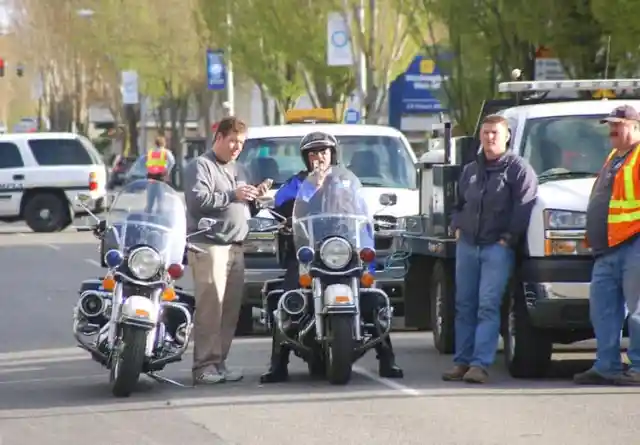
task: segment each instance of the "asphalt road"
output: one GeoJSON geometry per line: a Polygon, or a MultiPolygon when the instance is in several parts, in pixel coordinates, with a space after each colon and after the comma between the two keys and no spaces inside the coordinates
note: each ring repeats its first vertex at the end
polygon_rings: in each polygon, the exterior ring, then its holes
{"type": "MultiPolygon", "coordinates": [[[[405,380],[393,381],[377,378],[374,355],[368,355],[358,362],[353,380],[347,387],[332,387],[326,383],[309,380],[304,363],[294,358],[291,366],[292,382],[262,386],[257,381],[267,362],[269,350],[268,338],[241,338],[234,343],[230,364],[244,369],[245,380],[211,387],[181,388],[144,380],[136,394],[125,400],[116,400],[109,394],[107,372],[74,345],[70,329],[72,310],[80,280],[98,275],[96,243],[90,234],[69,231],[58,234],[40,235],[5,226],[0,229],[0,277],[4,290],[0,303],[0,445],[64,444],[73,445],[142,445],[182,443],[192,445],[280,445],[286,442],[306,444],[498,445],[509,444],[574,445],[637,443],[640,421],[637,406],[640,388],[594,388],[574,387],[569,376],[589,365],[590,352],[558,353],[552,376],[546,380],[526,381],[509,379],[498,363],[491,373],[492,383],[482,386],[441,382],[439,373],[449,365],[450,357],[439,356],[432,347],[429,333],[401,333],[394,337],[398,360],[405,370],[405,380]]],[[[169,366],[164,375],[188,384],[190,355],[183,362],[169,366]]]]}

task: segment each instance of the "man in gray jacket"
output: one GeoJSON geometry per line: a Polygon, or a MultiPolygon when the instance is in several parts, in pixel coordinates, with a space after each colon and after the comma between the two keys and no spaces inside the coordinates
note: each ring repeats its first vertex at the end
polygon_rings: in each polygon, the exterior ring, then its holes
{"type": "Polygon", "coordinates": [[[236,381],[242,378],[241,372],[228,369],[225,362],[234,336],[242,302],[244,285],[244,254],[242,244],[249,232],[248,218],[256,209],[252,202],[267,191],[267,185],[253,186],[248,184],[243,172],[235,162],[243,147],[246,136],[247,125],[236,117],[228,117],[219,122],[214,139],[212,150],[196,158],[184,170],[184,189],[187,212],[187,231],[191,233],[197,231],[198,220],[203,217],[213,218],[219,221],[212,232],[194,237],[190,240],[206,253],[188,253],[188,264],[192,269],[194,278],[196,307],[194,326],[194,360],[192,369],[194,384],[236,381]]]}

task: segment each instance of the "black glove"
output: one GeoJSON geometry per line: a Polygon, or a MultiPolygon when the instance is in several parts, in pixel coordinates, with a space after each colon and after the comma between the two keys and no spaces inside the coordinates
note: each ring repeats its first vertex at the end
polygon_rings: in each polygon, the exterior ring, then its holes
{"type": "Polygon", "coordinates": [[[104,232],[106,231],[106,220],[102,220],[96,224],[93,229],[93,233],[97,238],[101,238],[104,236],[104,232]]]}

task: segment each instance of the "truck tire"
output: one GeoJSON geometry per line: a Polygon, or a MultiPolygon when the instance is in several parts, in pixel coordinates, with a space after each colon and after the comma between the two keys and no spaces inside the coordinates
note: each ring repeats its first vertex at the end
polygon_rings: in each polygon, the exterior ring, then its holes
{"type": "Polygon", "coordinates": [[[404,294],[404,308],[405,326],[414,327],[419,331],[427,331],[432,329],[431,305],[429,299],[429,278],[433,263],[430,258],[425,258],[414,256],[409,262],[409,268],[405,277],[404,294]]]}
{"type": "Polygon", "coordinates": [[[431,324],[434,345],[437,351],[443,354],[452,354],[455,349],[455,270],[452,264],[439,260],[434,266],[430,282],[431,324]]]}
{"type": "Polygon", "coordinates": [[[525,299],[520,286],[516,286],[516,290],[509,297],[507,302],[506,319],[502,326],[502,334],[504,346],[504,358],[506,367],[510,375],[515,378],[540,378],[545,376],[550,365],[553,348],[552,340],[544,331],[531,325],[525,299]]]}
{"type": "Polygon", "coordinates": [[[48,233],[61,231],[71,224],[71,217],[67,200],[55,193],[45,192],[34,194],[28,198],[23,210],[23,218],[28,227],[33,231],[39,233],[48,233]]]}
{"type": "Polygon", "coordinates": [[[249,304],[243,304],[240,311],[239,316],[238,322],[236,327],[235,336],[247,336],[252,334],[254,330],[254,322],[253,318],[252,311],[253,306],[249,304]]]}

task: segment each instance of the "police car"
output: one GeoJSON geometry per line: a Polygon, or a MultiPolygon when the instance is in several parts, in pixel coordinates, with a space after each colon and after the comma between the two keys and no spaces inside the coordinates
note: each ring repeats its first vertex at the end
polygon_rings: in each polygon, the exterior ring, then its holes
{"type": "MultiPolygon", "coordinates": [[[[544,377],[550,363],[553,343],[568,344],[594,337],[589,318],[589,289],[593,260],[585,241],[586,207],[595,179],[611,149],[607,127],[599,122],[618,105],[628,104],[640,110],[640,100],[585,100],[545,99],[544,94],[550,91],[634,90],[640,87],[640,81],[623,79],[599,80],[507,82],[499,84],[499,91],[516,95],[513,99],[487,102],[483,108],[483,114],[498,113],[508,120],[512,136],[509,148],[527,159],[538,174],[540,183],[537,201],[532,213],[522,260],[517,268],[513,285],[505,299],[502,333],[506,366],[513,377],[544,377]]],[[[420,177],[420,215],[404,220],[406,231],[402,238],[412,251],[410,268],[405,283],[406,325],[423,329],[432,328],[436,348],[442,353],[452,353],[454,348],[455,242],[448,228],[456,197],[456,182],[463,165],[474,157],[479,147],[474,137],[458,138],[453,145],[449,125],[444,149],[430,153],[422,159],[420,177]]]]}
{"type": "MultiPolygon", "coordinates": [[[[416,179],[416,156],[404,135],[394,128],[374,125],[352,125],[321,123],[310,124],[296,122],[295,124],[254,127],[249,128],[246,141],[238,161],[246,170],[253,182],[258,183],[267,178],[275,180],[269,196],[273,197],[278,188],[289,178],[305,168],[300,154],[299,145],[301,138],[312,131],[326,132],[335,135],[340,143],[339,154],[342,165],[346,166],[360,179],[369,207],[374,210],[380,210],[379,197],[385,193],[395,193],[398,203],[381,211],[375,216],[378,220],[393,223],[400,217],[416,214],[418,210],[418,193],[416,179]]],[[[285,272],[278,265],[275,255],[275,242],[273,234],[251,233],[245,243],[245,265],[246,307],[261,306],[260,290],[265,281],[276,278],[285,272]]],[[[392,247],[393,237],[391,233],[379,232],[376,238],[376,248],[381,262],[379,266],[378,285],[386,290],[396,305],[402,294],[403,281],[401,271],[382,271],[382,261],[392,247]]],[[[248,318],[243,318],[241,322],[252,323],[248,312],[244,312],[248,318]]]]}
{"type": "Polygon", "coordinates": [[[83,136],[71,133],[55,133],[12,133],[0,135],[0,221],[7,222],[24,221],[33,232],[53,232],[62,230],[71,224],[76,213],[82,211],[75,203],[75,196],[81,192],[90,193],[94,200],[96,211],[101,211],[105,203],[107,171],[101,156],[89,140],[83,136]]]}

